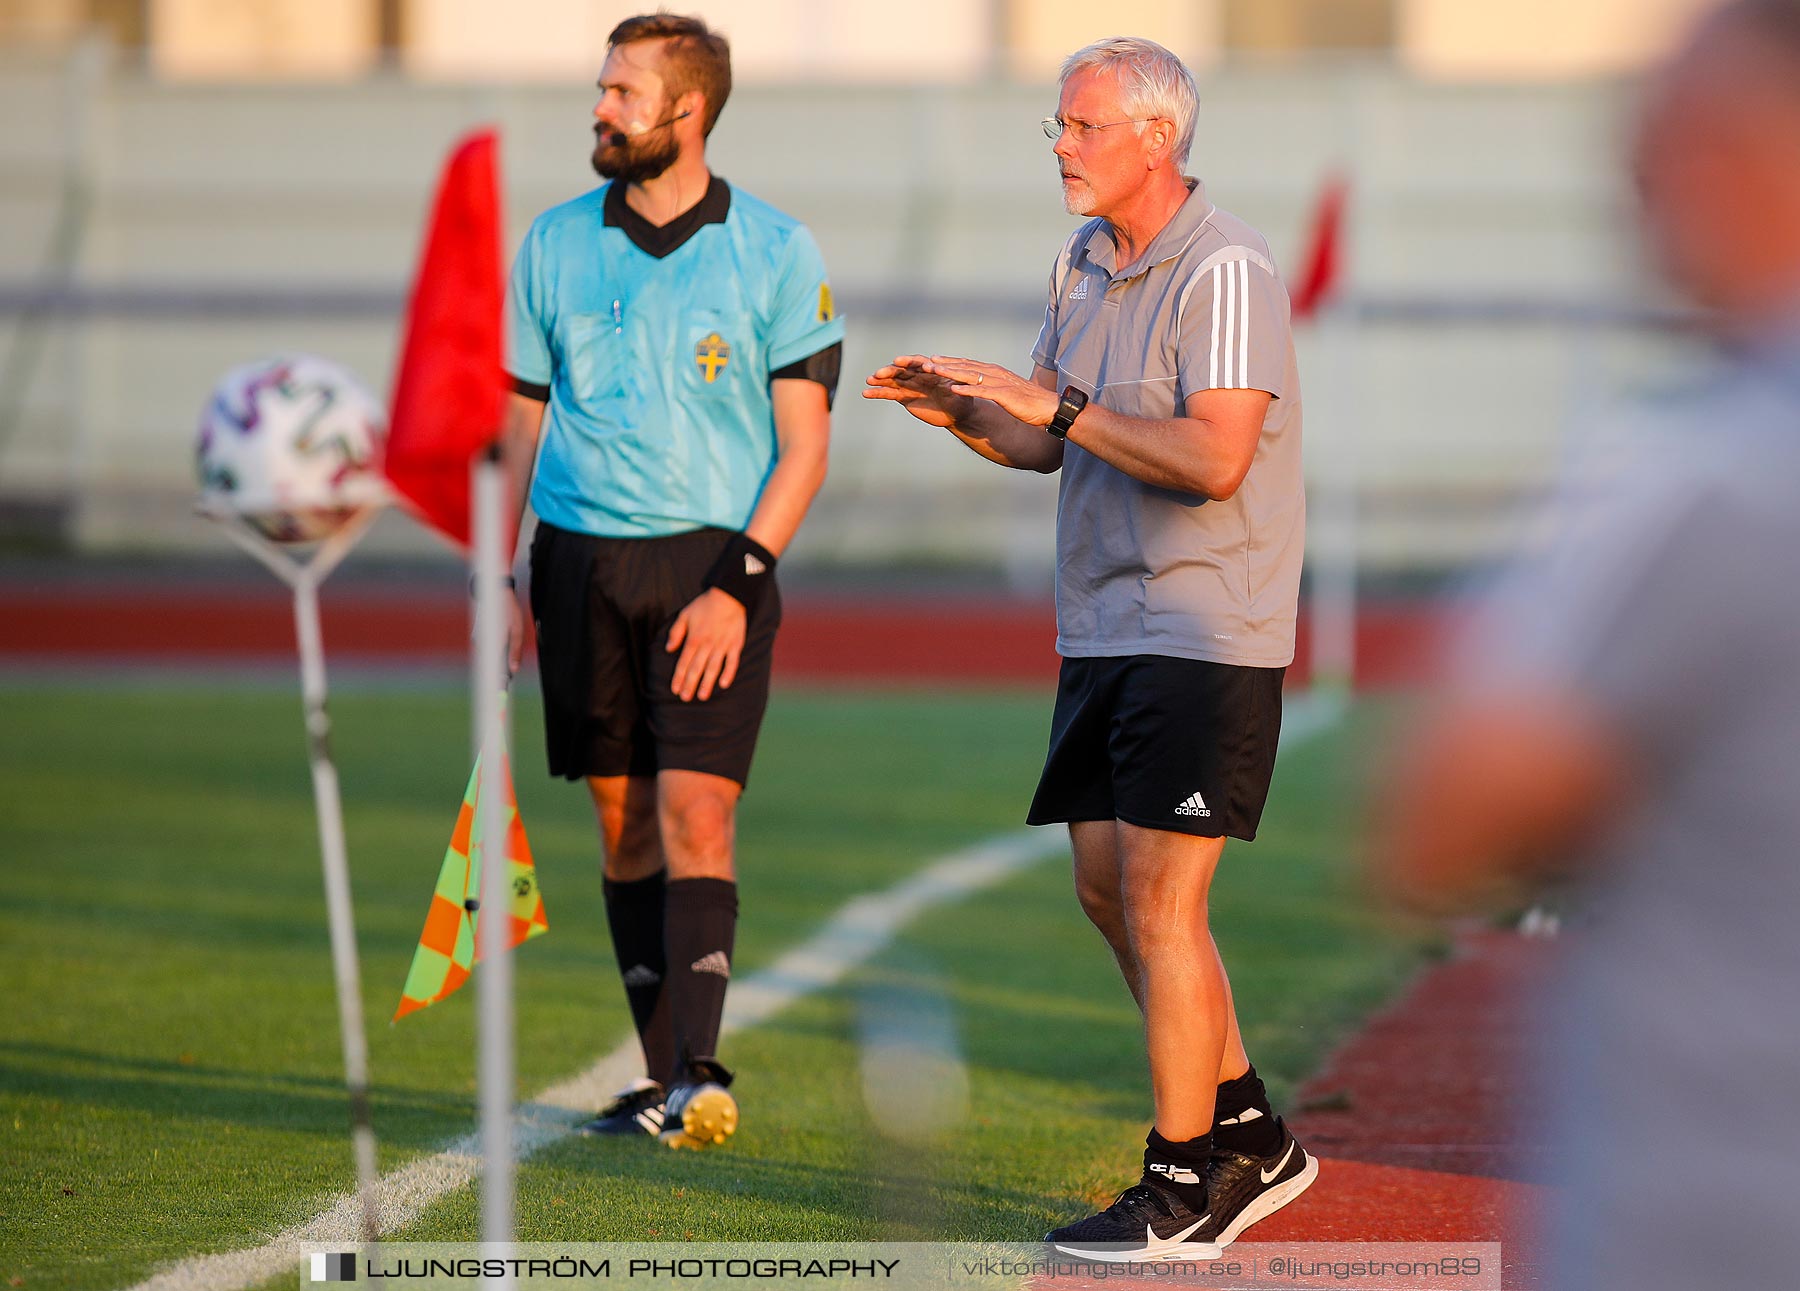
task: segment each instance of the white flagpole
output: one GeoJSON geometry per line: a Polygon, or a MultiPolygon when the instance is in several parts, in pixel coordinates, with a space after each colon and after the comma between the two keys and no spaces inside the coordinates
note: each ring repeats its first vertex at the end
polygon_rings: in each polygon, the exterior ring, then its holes
{"type": "MultiPolygon", "coordinates": [[[[509,818],[504,806],[503,777],[508,747],[503,691],[507,676],[505,615],[501,598],[511,594],[505,585],[506,476],[498,445],[491,446],[474,464],[472,529],[475,600],[475,643],[472,685],[480,768],[479,786],[482,862],[477,935],[481,966],[477,988],[481,1144],[483,1160],[482,1239],[490,1254],[504,1255],[514,1237],[514,1165],[513,1110],[515,1074],[510,878],[505,849],[509,818]]],[[[511,1287],[510,1275],[484,1279],[484,1286],[511,1287]]]]}
{"type": "Polygon", "coordinates": [[[353,1149],[364,1240],[374,1242],[380,1231],[376,1197],[376,1147],[369,1100],[368,1054],[360,990],[360,974],[338,778],[330,753],[326,671],[318,604],[318,587],[363,536],[378,514],[378,507],[366,507],[323,543],[304,564],[238,517],[224,518],[226,534],[293,588],[303,703],[327,905],[328,923],[352,1126],[353,1149]]]}
{"type": "Polygon", "coordinates": [[[1359,548],[1359,407],[1355,395],[1358,324],[1350,308],[1333,303],[1321,312],[1318,330],[1327,386],[1335,397],[1336,416],[1326,424],[1322,467],[1316,472],[1312,500],[1318,535],[1312,554],[1312,692],[1334,705],[1346,704],[1355,691],[1359,548]]]}

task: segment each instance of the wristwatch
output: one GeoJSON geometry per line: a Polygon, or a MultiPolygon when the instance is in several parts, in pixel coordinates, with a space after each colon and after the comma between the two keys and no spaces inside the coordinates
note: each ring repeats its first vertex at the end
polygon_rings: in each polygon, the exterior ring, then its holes
{"type": "Polygon", "coordinates": [[[1047,432],[1058,439],[1065,439],[1074,421],[1087,405],[1089,396],[1073,385],[1063,388],[1057,411],[1046,427],[1047,432]]]}

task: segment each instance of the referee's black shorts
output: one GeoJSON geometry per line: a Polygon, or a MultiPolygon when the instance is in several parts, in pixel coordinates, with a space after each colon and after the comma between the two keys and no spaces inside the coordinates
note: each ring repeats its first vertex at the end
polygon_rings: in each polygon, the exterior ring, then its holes
{"type": "Polygon", "coordinates": [[[665,649],[678,613],[703,591],[706,576],[732,535],[729,530],[706,528],[664,537],[632,539],[593,537],[540,522],[530,551],[531,598],[544,703],[548,763],[551,774],[575,780],[591,776],[651,776],[664,769],[705,772],[746,784],[768,697],[774,643],[781,616],[779,592],[772,581],[747,623],[746,637],[735,680],[706,700],[683,701],[670,689],[679,655],[665,649]]]}
{"type": "Polygon", "coordinates": [[[1048,756],[1028,817],[1032,825],[1115,819],[1144,827],[1203,836],[1254,839],[1270,786],[1280,728],[1284,668],[1259,668],[1153,655],[1063,659],[1048,756]]]}

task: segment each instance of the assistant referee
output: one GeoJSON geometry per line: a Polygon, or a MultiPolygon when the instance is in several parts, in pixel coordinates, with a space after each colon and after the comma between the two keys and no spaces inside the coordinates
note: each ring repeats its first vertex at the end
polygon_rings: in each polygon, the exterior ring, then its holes
{"type": "Polygon", "coordinates": [[[1173,53],[1147,40],[1116,38],[1085,47],[1064,62],[1058,114],[1042,123],[1054,142],[1068,211],[1090,217],[1067,242],[1053,267],[1031,380],[974,359],[904,355],[871,375],[864,397],[890,399],[1002,466],[1061,473],[1057,534],[1058,651],[1063,657],[1049,753],[1028,820],[1069,824],[1079,900],[1110,946],[1144,1017],[1155,1109],[1140,1180],[1104,1211],[1049,1235],[1060,1248],[1102,1259],[1207,1258],[1310,1186],[1318,1167],[1276,1116],[1244,1048],[1226,975],[1208,928],[1208,893],[1227,838],[1254,839],[1275,763],[1284,669],[1291,662],[1303,541],[1300,402],[1286,294],[1261,234],[1211,203],[1199,181],[1183,176],[1198,107],[1194,79],[1173,53]]]}
{"type": "MultiPolygon", "coordinates": [[[[588,1134],[656,1135],[675,1148],[721,1143],[737,1128],[738,1110],[716,1050],[737,922],[733,821],[768,698],[772,649],[781,615],[774,570],[826,475],[829,418],[844,338],[818,249],[806,227],[710,173],[704,146],[732,87],[728,42],[698,18],[661,13],[628,18],[613,30],[599,82],[593,166],[608,183],[537,217],[512,269],[508,316],[510,404],[504,445],[512,478],[539,518],[529,562],[551,774],[587,783],[599,818],[607,913],[622,979],[645,1055],[647,1073],[581,1129],[588,1134]]],[[[517,668],[523,629],[515,603],[510,662],[517,668]]]]}

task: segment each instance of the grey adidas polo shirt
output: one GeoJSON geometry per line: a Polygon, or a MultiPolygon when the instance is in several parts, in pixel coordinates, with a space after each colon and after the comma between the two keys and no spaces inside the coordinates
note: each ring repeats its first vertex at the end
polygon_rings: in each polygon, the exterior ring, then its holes
{"type": "Polygon", "coordinates": [[[1099,405],[1132,417],[1165,419],[1184,414],[1186,397],[1210,388],[1255,388],[1273,394],[1253,463],[1234,497],[1220,502],[1142,483],[1070,442],[1065,448],[1058,509],[1057,649],[1065,658],[1157,654],[1247,666],[1278,667],[1292,663],[1304,533],[1300,392],[1290,328],[1288,297],[1261,234],[1208,202],[1202,184],[1193,180],[1191,195],[1136,263],[1119,271],[1109,225],[1098,218],[1083,225],[1066,244],[1051,275],[1045,321],[1031,357],[1058,374],[1058,388],[1075,384],[1099,405]]]}
{"type": "Polygon", "coordinates": [[[1707,380],[1686,388],[1661,388],[1593,436],[1541,530],[1550,545],[1517,562],[1464,626],[1452,670],[1463,696],[1482,705],[1568,697],[1628,767],[1627,790],[1609,805],[1609,828],[1585,841],[1567,871],[1584,882],[1577,906],[1587,913],[1544,1000],[1555,1028],[1542,1048],[1551,1080],[1530,1102],[1557,1151],[1547,1166],[1581,1204],[1552,1219],[1555,1285],[1591,1291],[1686,1291],[1697,1286],[1792,1287],[1800,1251],[1793,1201],[1800,1192],[1800,1031],[1793,1022],[1800,971],[1800,864],[1800,507],[1800,293],[1784,330],[1737,349],[1707,380]],[[1751,1131],[1722,1151],[1691,1152],[1668,1130],[1717,1105],[1751,1131]]]}

